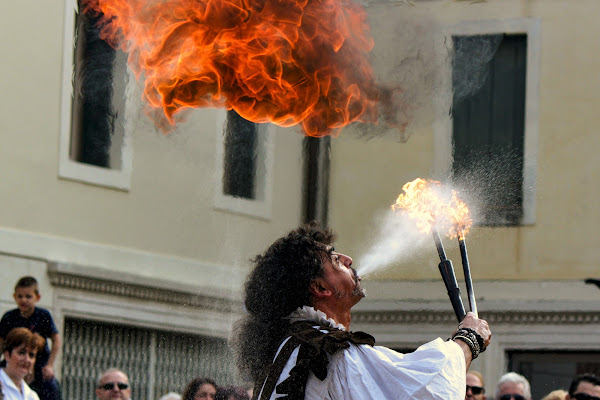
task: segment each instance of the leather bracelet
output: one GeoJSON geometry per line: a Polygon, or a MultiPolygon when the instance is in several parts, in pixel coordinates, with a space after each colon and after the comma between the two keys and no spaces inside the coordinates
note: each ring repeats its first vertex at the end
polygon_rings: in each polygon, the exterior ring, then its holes
{"type": "Polygon", "coordinates": [[[481,351],[476,335],[469,331],[461,328],[452,336],[452,340],[458,339],[466,343],[470,350],[472,354],[472,360],[476,359],[481,351]]]}
{"type": "Polygon", "coordinates": [[[460,340],[465,343],[466,343],[470,350],[472,354],[472,360],[476,359],[479,354],[479,352],[477,348],[477,344],[473,343],[469,338],[459,335],[455,335],[457,336],[454,336],[453,340],[460,340]]]}
{"type": "Polygon", "coordinates": [[[467,331],[472,333],[475,336],[480,349],[480,353],[485,351],[486,349],[483,337],[477,333],[474,329],[468,328],[461,328],[467,331]]]}

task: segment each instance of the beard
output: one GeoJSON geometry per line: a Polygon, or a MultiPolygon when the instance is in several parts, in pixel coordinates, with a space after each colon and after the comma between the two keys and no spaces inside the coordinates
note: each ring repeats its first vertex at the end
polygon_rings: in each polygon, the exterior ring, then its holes
{"type": "Polygon", "coordinates": [[[352,293],[353,296],[366,297],[366,289],[361,286],[359,282],[358,285],[357,285],[352,293]]]}
{"type": "Polygon", "coordinates": [[[361,284],[361,279],[353,268],[349,268],[352,270],[354,276],[353,279],[355,285],[352,291],[344,290],[338,288],[334,288],[334,294],[336,298],[340,299],[349,298],[349,297],[353,298],[357,298],[362,299],[360,298],[366,297],[366,289],[363,288],[361,284]]]}

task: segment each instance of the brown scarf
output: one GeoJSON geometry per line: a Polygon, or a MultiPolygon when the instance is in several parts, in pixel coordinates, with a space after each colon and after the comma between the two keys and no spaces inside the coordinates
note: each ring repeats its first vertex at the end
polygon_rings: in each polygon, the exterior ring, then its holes
{"type": "Polygon", "coordinates": [[[276,384],[286,364],[296,347],[300,346],[296,364],[290,371],[290,376],[276,387],[276,393],[287,395],[279,398],[290,400],[303,400],[307,381],[311,370],[320,381],[327,377],[328,355],[332,355],[341,350],[349,348],[351,343],[357,345],[364,344],[373,346],[376,340],[370,335],[363,332],[353,332],[345,331],[312,321],[299,321],[291,325],[289,339],[280,351],[275,360],[265,371],[263,377],[257,383],[255,387],[252,400],[256,400],[262,388],[261,400],[268,400],[275,389],[276,384]]]}

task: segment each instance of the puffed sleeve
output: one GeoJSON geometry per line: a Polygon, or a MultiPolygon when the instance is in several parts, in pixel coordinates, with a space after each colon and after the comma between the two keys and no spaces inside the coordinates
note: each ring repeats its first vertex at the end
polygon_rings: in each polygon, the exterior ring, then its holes
{"type": "Polygon", "coordinates": [[[420,347],[414,352],[406,354],[399,353],[385,347],[361,345],[351,347],[332,356],[328,368],[328,375],[324,381],[319,381],[314,375],[309,378],[305,399],[355,400],[376,399],[461,400],[465,399],[466,369],[464,354],[460,346],[452,341],[444,341],[439,338],[420,347]]]}

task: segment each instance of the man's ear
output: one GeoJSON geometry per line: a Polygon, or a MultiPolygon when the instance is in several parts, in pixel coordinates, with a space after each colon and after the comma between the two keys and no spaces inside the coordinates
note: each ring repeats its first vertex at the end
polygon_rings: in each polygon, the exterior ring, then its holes
{"type": "Polygon", "coordinates": [[[311,294],[314,298],[320,298],[327,297],[331,295],[331,291],[324,286],[324,282],[320,279],[317,278],[312,281],[309,286],[309,290],[311,294]]]}

